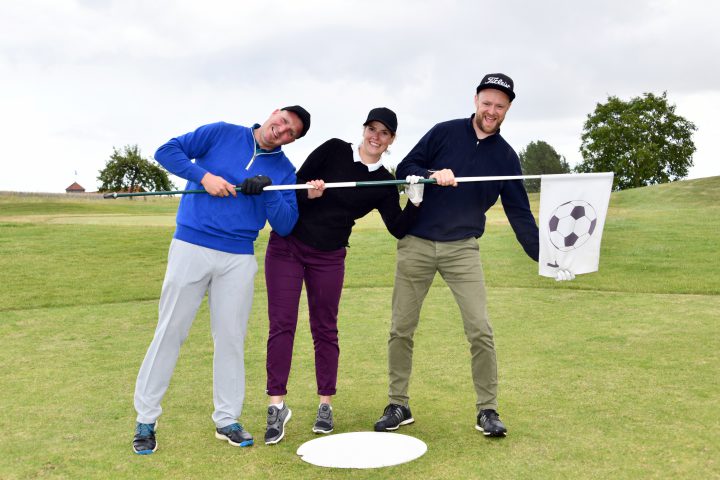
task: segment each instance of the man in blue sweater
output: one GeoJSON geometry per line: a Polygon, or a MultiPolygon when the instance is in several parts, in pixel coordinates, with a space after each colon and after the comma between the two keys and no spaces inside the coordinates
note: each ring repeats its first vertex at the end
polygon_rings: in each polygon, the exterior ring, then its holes
{"type": "Polygon", "coordinates": [[[538,229],[530,207],[526,191],[521,180],[457,183],[455,176],[520,176],[522,172],[517,154],[500,134],[500,127],[515,97],[513,81],[506,74],[487,74],[478,86],[474,100],[476,111],[470,118],[453,120],[434,125],[397,167],[396,178],[414,175],[436,179],[437,185],[426,186],[422,208],[408,235],[398,241],[396,274],[392,303],[392,319],[388,348],[389,378],[389,404],[375,426],[375,431],[391,431],[414,421],[409,406],[408,386],[412,367],[413,336],[418,324],[421,306],[437,271],[441,274],[454,295],[463,320],[465,333],[470,344],[472,376],[476,393],[477,429],[492,437],[504,437],[507,431],[497,414],[497,369],[493,333],[487,313],[484,280],[477,239],[484,233],[487,210],[500,199],[517,239],[529,257],[537,262],[539,251],[538,229]]]}
{"type": "Polygon", "coordinates": [[[194,131],[172,139],[158,149],[155,155],[156,160],[173,174],[188,180],[186,189],[205,189],[209,194],[183,195],[178,208],[175,233],[169,249],[167,270],[161,293],[157,328],[138,374],[133,402],[138,415],[132,449],[138,454],[150,454],[157,450],[156,431],[158,418],[162,412],[160,404],[169,384],[180,350],[203,298],[207,292],[214,346],[213,371],[213,389],[215,436],[235,446],[245,447],[254,444],[253,438],[239,423],[245,394],[244,342],[253,296],[254,277],[258,267],[254,254],[254,242],[267,221],[279,235],[290,234],[298,216],[295,191],[262,191],[269,184],[292,184],[296,182],[295,169],[280,148],[307,134],[310,124],[310,114],[298,105],[275,110],[263,124],[245,127],[222,122],[203,126],[194,131]],[[239,196],[233,185],[241,185],[239,196]]]}

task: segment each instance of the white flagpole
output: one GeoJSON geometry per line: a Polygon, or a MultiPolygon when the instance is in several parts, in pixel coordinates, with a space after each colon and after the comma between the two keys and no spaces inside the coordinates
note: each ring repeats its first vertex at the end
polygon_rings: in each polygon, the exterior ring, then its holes
{"type": "MultiPolygon", "coordinates": [[[[336,188],[359,187],[390,185],[398,185],[409,184],[408,180],[398,179],[397,180],[377,181],[343,182],[337,182],[325,183],[325,188],[336,188]]],[[[538,179],[542,177],[541,175],[523,175],[521,176],[489,176],[467,177],[456,177],[455,179],[458,183],[471,182],[496,181],[511,180],[534,179],[538,179]]],[[[297,184],[295,185],[271,185],[263,188],[264,191],[273,190],[290,190],[313,189],[314,187],[308,184],[297,184]]],[[[430,178],[426,179],[420,179],[418,183],[432,184],[436,183],[435,179],[430,178]]]]}
{"type": "MultiPolygon", "coordinates": [[[[454,180],[459,183],[473,182],[498,181],[532,179],[540,179],[550,177],[570,177],[602,176],[613,175],[610,173],[582,173],[578,174],[559,174],[537,175],[497,176],[457,177],[454,180]]],[[[325,183],[325,188],[371,187],[378,186],[411,184],[407,180],[401,179],[394,180],[368,181],[346,182],[337,182],[325,183]]],[[[159,195],[192,194],[197,194],[208,193],[203,189],[196,190],[187,190],[130,193],[119,193],[117,192],[104,194],[104,198],[114,198],[136,196],[159,195]]],[[[263,188],[264,191],[279,190],[307,190],[315,188],[311,185],[307,184],[288,184],[286,185],[271,185],[263,188]]],[[[435,178],[420,178],[417,183],[428,184],[437,184],[435,178]]],[[[234,187],[240,192],[240,184],[234,187]]]]}
{"type": "MultiPolygon", "coordinates": [[[[455,177],[457,183],[514,180],[534,179],[551,178],[567,178],[580,177],[585,178],[597,176],[606,176],[611,173],[600,172],[600,173],[553,174],[539,175],[497,176],[455,177]]],[[[399,185],[408,184],[410,183],[403,179],[395,179],[397,180],[375,181],[343,182],[325,183],[325,188],[335,188],[364,187],[388,185],[399,185]]],[[[273,190],[292,190],[313,189],[313,186],[308,184],[298,184],[296,185],[271,185],[263,188],[264,191],[273,190]]],[[[423,178],[417,183],[434,184],[437,182],[432,178],[423,178]]]]}

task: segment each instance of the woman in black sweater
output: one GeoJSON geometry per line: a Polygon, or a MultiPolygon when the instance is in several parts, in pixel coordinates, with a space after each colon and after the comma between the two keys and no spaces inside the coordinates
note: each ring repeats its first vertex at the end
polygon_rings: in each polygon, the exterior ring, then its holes
{"type": "Polygon", "coordinates": [[[292,351],[303,282],[306,288],[311,330],[314,343],[317,387],[320,403],[313,433],[330,433],[334,428],[330,398],[335,394],[339,354],[337,317],[344,276],[344,263],[349,237],[356,220],[377,209],[390,233],[397,238],[403,237],[416,219],[423,192],[419,177],[409,177],[408,200],[405,209],[400,210],[398,189],[393,185],[364,188],[325,189],[325,182],[370,181],[395,179],[382,164],[382,155],[395,139],[397,124],[396,114],[385,107],[371,110],[364,125],[362,143],[356,147],[339,139],[330,139],[312,152],[297,173],[298,183],[310,183],[314,189],[297,191],[299,218],[291,234],[284,238],[272,231],[265,258],[265,271],[268,297],[269,333],[267,348],[267,393],[270,397],[265,444],[276,444],[284,437],[284,427],[292,414],[284,401],[292,358],[292,351]]]}

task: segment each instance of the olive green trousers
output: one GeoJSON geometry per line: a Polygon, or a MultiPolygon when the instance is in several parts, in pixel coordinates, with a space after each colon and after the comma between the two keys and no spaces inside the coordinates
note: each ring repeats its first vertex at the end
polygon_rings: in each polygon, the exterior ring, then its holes
{"type": "MultiPolygon", "coordinates": [[[[421,307],[435,276],[438,271],[452,292],[461,314],[465,334],[470,345],[472,379],[477,397],[476,406],[478,410],[487,409],[497,410],[497,365],[492,328],[487,313],[483,270],[480,260],[478,241],[474,238],[448,242],[436,242],[408,235],[397,242],[397,263],[392,303],[392,320],[388,344],[389,390],[389,402],[408,406],[409,399],[408,392],[411,373],[414,342],[413,337],[419,322],[421,307]]],[[[442,349],[444,338],[436,338],[434,348],[442,349]]],[[[447,315],[452,315],[451,307],[447,305],[447,315]]]]}

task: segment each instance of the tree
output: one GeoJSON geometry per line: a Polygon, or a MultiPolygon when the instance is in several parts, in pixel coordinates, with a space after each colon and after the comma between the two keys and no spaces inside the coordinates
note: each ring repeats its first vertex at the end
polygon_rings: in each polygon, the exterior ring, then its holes
{"type": "Polygon", "coordinates": [[[618,190],[674,181],[684,178],[693,164],[692,157],[696,149],[691,137],[696,128],[694,124],[675,113],[675,106],[668,103],[666,92],[659,96],[648,93],[625,102],[614,96],[609,96],[607,104],[597,104],[594,112],[587,117],[582,136],[581,153],[584,160],[575,168],[576,172],[594,172],[611,171],[615,173],[614,189],[618,190]]]}
{"type": "MultiPolygon", "coordinates": [[[[519,157],[522,170],[525,175],[534,175],[551,174],[570,173],[571,169],[564,157],[558,154],[554,148],[546,142],[540,140],[538,141],[529,143],[526,148],[519,153],[519,157]]],[[[530,179],[525,181],[525,185],[528,192],[536,192],[540,191],[540,179],[530,179]]]]}
{"type": "Polygon", "coordinates": [[[99,188],[99,192],[118,191],[136,192],[141,191],[168,191],[176,188],[169,178],[168,174],[165,170],[148,160],[141,157],[139,147],[135,145],[126,145],[122,152],[113,146],[113,152],[97,179],[102,183],[99,188]]]}

